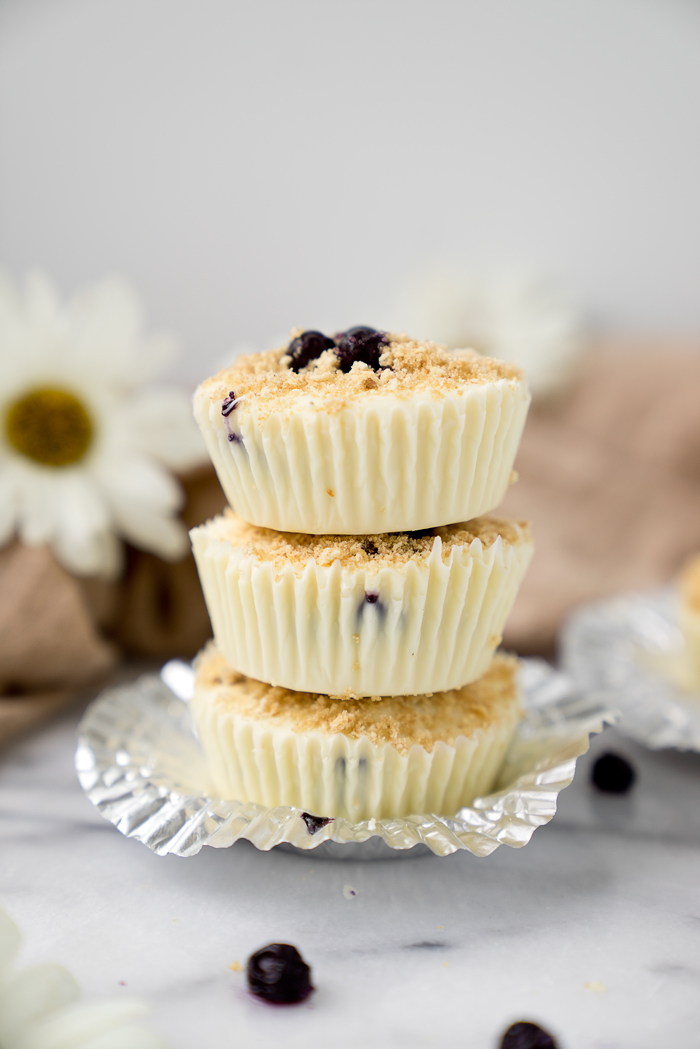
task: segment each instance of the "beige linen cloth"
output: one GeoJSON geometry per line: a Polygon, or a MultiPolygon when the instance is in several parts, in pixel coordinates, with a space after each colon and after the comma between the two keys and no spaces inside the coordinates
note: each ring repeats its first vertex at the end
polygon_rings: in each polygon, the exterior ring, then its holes
{"type": "Polygon", "coordinates": [[[522,653],[553,654],[558,629],[564,617],[575,605],[628,589],[654,586],[670,581],[689,552],[700,550],[700,345],[618,343],[593,349],[583,360],[575,378],[556,400],[532,406],[516,465],[520,479],[509,491],[502,509],[532,521],[536,552],[508,624],[504,644],[522,653]]]}
{"type": "MultiPolygon", "coordinates": [[[[45,547],[31,548],[15,543],[0,550],[0,746],[85,696],[87,687],[106,682],[122,657],[133,656],[161,662],[172,656],[192,657],[212,633],[192,557],[175,564],[167,564],[155,556],[128,548],[125,580],[115,584],[76,579],[59,566],[45,547]]],[[[187,499],[182,517],[189,528],[223,509],[225,500],[212,469],[206,468],[181,478],[187,499]]]]}
{"type": "MultiPolygon", "coordinates": [[[[671,579],[688,553],[700,549],[700,345],[600,345],[586,355],[570,385],[555,398],[532,407],[516,465],[520,479],[509,491],[502,510],[532,520],[537,552],[512,614],[505,637],[506,646],[519,652],[553,655],[558,626],[568,611],[579,603],[631,588],[658,585],[671,579]]],[[[175,655],[191,658],[211,633],[192,557],[172,566],[141,552],[129,550],[126,577],[119,585],[76,580],[56,565],[46,548],[30,549],[15,544],[0,551],[0,744],[74,700],[82,685],[105,679],[120,657],[129,655],[161,661],[175,655]]],[[[211,468],[182,479],[188,500],[182,517],[190,528],[223,508],[224,497],[211,468]]]]}

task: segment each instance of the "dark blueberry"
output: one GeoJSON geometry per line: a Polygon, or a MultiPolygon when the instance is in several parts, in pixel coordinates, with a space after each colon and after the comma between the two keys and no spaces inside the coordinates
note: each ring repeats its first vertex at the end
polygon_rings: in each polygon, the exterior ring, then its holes
{"type": "Polygon", "coordinates": [[[611,752],[606,752],[596,760],[593,766],[591,777],[593,783],[599,790],[607,793],[622,794],[626,793],[633,785],[636,777],[634,770],[625,758],[611,752]]]}
{"type": "Polygon", "coordinates": [[[357,609],[356,617],[358,628],[361,626],[364,615],[368,612],[368,605],[372,608],[372,617],[377,616],[379,625],[382,625],[386,616],[388,610],[386,605],[381,600],[379,592],[375,591],[366,591],[357,609]]]}
{"type": "Polygon", "coordinates": [[[232,443],[236,443],[239,442],[239,438],[236,433],[230,432],[229,431],[228,437],[228,441],[232,443]]]}
{"type": "Polygon", "coordinates": [[[312,972],[295,947],[290,944],[269,944],[249,957],[247,964],[247,979],[251,992],[264,1000],[276,1003],[294,1003],[304,1000],[313,989],[310,977],[312,972]]]}
{"type": "Polygon", "coordinates": [[[360,542],[365,553],[371,556],[378,554],[378,549],[375,543],[369,540],[364,540],[360,542]]]}
{"type": "Polygon", "coordinates": [[[557,1049],[557,1043],[551,1035],[538,1025],[527,1021],[521,1021],[512,1025],[507,1029],[502,1038],[500,1049],[557,1049]]]}
{"type": "Polygon", "coordinates": [[[286,353],[292,358],[289,366],[294,372],[298,372],[312,360],[317,358],[327,349],[334,349],[335,341],[318,331],[311,330],[305,331],[291,342],[286,353]]]}
{"type": "Polygon", "coordinates": [[[374,370],[379,370],[379,359],[386,345],[386,334],[366,326],[359,326],[350,329],[337,337],[337,346],[335,352],[340,364],[340,370],[345,373],[349,372],[356,361],[362,361],[374,370]]]}
{"type": "Polygon", "coordinates": [[[221,412],[224,417],[226,417],[238,407],[238,400],[235,395],[234,391],[230,391],[228,395],[223,402],[221,412]]]}
{"type": "Polygon", "coordinates": [[[305,812],[299,814],[305,823],[309,834],[314,835],[317,831],[333,821],[333,817],[318,817],[305,812]]]}

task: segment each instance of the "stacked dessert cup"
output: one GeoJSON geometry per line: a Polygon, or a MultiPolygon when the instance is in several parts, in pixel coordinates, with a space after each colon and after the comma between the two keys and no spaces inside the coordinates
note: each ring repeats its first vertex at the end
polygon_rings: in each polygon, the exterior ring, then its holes
{"type": "Polygon", "coordinates": [[[190,533],[215,639],[198,655],[192,712],[215,790],[223,797],[272,807],[294,806],[304,819],[345,818],[353,823],[431,813],[448,817],[491,789],[521,714],[515,658],[497,653],[504,624],[533,551],[527,524],[488,515],[505,495],[530,400],[525,383],[516,367],[476,355],[362,327],[331,337],[312,330],[294,333],[288,346],[243,358],[198,388],[194,411],[231,509],[190,533]]]}

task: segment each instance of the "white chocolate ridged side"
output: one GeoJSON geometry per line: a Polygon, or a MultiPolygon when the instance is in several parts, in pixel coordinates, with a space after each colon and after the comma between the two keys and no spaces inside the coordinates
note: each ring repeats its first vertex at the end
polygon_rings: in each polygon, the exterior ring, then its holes
{"type": "Polygon", "coordinates": [[[413,745],[407,753],[401,753],[390,744],[373,744],[365,737],[354,739],[338,733],[329,734],[318,731],[298,732],[240,717],[213,702],[217,689],[196,688],[191,707],[215,788],[222,797],[274,807],[293,806],[319,816],[337,816],[356,822],[426,813],[450,815],[491,790],[521,713],[516,701],[496,723],[475,731],[470,738],[459,736],[453,745],[437,741],[430,752],[420,745],[413,745]]]}
{"type": "Polygon", "coordinates": [[[470,386],[440,398],[418,393],[381,397],[332,413],[302,406],[286,412],[272,412],[258,420],[253,401],[245,400],[224,419],[221,404],[200,387],[195,396],[194,412],[229,504],[246,522],[275,529],[316,534],[358,535],[417,530],[471,519],[494,509],[503,499],[508,486],[530,399],[525,382],[512,377],[470,386]]]}
{"type": "Polygon", "coordinates": [[[489,665],[534,549],[528,535],[512,521],[519,542],[504,541],[500,535],[487,546],[477,538],[468,545],[453,546],[444,558],[441,537],[435,537],[429,558],[376,569],[342,567],[339,561],[321,567],[310,557],[298,575],[290,563],[281,569],[226,540],[227,519],[220,517],[191,531],[193,549],[216,641],[230,666],[249,677],[294,690],[344,697],[414,695],[459,688],[479,678],[489,665]]]}

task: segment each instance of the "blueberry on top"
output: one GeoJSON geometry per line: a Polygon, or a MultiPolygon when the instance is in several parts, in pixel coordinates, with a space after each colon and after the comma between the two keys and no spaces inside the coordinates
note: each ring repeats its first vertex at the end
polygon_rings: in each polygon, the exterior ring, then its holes
{"type": "Polygon", "coordinates": [[[317,358],[327,349],[335,348],[335,343],[333,339],[318,331],[309,330],[304,332],[292,341],[287,349],[287,355],[291,358],[290,369],[297,373],[312,360],[317,358]]]}
{"type": "Polygon", "coordinates": [[[538,1025],[527,1021],[520,1021],[510,1026],[504,1034],[501,1043],[500,1049],[557,1049],[557,1045],[553,1037],[546,1031],[538,1025]]]}
{"type": "Polygon", "coordinates": [[[289,944],[273,943],[259,950],[250,956],[247,963],[247,976],[249,988],[253,994],[267,1001],[277,1003],[294,1003],[304,1000],[313,989],[310,977],[311,971],[295,947],[289,944]]]}
{"type": "Polygon", "coordinates": [[[335,352],[340,364],[340,370],[345,373],[349,372],[356,361],[362,361],[374,370],[379,370],[379,359],[386,344],[386,334],[366,326],[354,327],[339,335],[336,340],[337,344],[335,352]]]}
{"type": "Polygon", "coordinates": [[[611,752],[606,752],[596,760],[593,766],[591,777],[593,783],[599,790],[607,793],[624,794],[631,788],[636,777],[635,771],[625,758],[611,752]]]}

